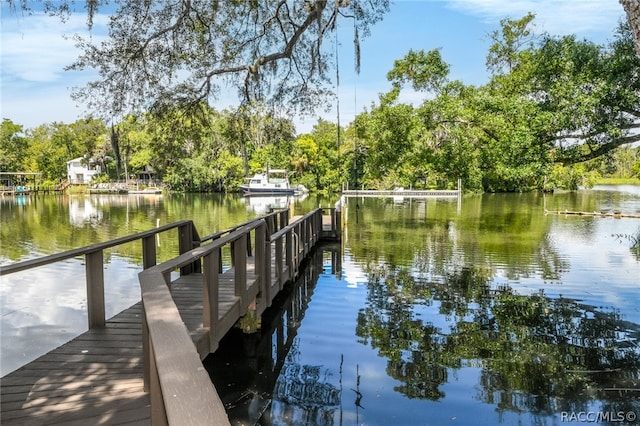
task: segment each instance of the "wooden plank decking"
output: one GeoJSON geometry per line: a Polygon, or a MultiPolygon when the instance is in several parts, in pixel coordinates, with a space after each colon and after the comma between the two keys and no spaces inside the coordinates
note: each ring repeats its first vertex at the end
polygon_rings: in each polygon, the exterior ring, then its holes
{"type": "Polygon", "coordinates": [[[143,388],[141,321],[141,302],[108,320],[104,329],[92,329],[65,344],[0,379],[1,405],[0,423],[4,425],[77,424],[150,424],[150,398],[143,388]]]}

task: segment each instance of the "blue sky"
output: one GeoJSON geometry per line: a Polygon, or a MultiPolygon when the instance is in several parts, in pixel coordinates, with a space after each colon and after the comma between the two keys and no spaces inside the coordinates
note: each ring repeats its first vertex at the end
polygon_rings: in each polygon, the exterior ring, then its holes
{"type": "MultiPolygon", "coordinates": [[[[403,57],[410,49],[427,51],[439,47],[444,60],[451,65],[451,78],[460,80],[467,84],[483,85],[488,79],[485,67],[485,56],[490,44],[488,33],[499,28],[499,21],[506,17],[518,19],[530,11],[536,13],[535,26],[537,31],[557,35],[572,34],[603,44],[610,40],[620,19],[624,19],[624,11],[618,0],[396,0],[382,22],[373,27],[371,36],[361,40],[361,73],[355,77],[353,70],[353,31],[345,21],[340,33],[340,66],[341,84],[339,89],[341,118],[341,124],[345,125],[353,119],[355,112],[360,112],[377,100],[379,94],[391,89],[385,75],[392,68],[394,60],[403,57]]],[[[84,109],[70,99],[70,89],[91,80],[91,72],[66,72],[62,69],[74,60],[78,54],[72,41],[63,37],[86,32],[86,13],[81,9],[64,24],[58,19],[40,15],[26,15],[10,13],[2,1],[0,62],[1,66],[0,105],[2,118],[7,118],[27,128],[56,121],[70,123],[84,116],[84,109]]],[[[93,37],[98,41],[105,32],[106,16],[100,14],[94,21],[93,37]]],[[[317,116],[295,119],[298,132],[307,132],[317,120],[317,116]]],[[[235,101],[232,95],[224,95],[214,106],[219,109],[232,105],[235,101]]],[[[425,95],[406,92],[402,99],[407,102],[419,102],[425,95]]],[[[318,115],[335,122],[335,112],[318,111],[318,115]]]]}

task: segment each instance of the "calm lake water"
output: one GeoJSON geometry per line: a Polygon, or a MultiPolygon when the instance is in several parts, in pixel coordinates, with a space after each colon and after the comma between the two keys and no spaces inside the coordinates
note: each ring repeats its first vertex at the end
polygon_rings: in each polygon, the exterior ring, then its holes
{"type": "MultiPolygon", "coordinates": [[[[640,215],[640,187],[618,186],[561,194],[502,194],[464,197],[459,203],[454,199],[348,199],[343,242],[318,249],[296,286],[285,293],[263,319],[261,332],[250,336],[232,332],[206,364],[234,423],[335,425],[554,424],[576,421],[616,424],[637,424],[640,406],[640,220],[543,214],[545,210],[614,211],[640,215]]],[[[0,265],[113,238],[185,218],[193,219],[202,236],[254,216],[261,210],[240,197],[171,195],[153,199],[124,197],[44,196],[0,201],[0,265]]],[[[81,332],[87,327],[82,259],[3,277],[0,289],[2,324],[2,376],[81,332]]],[[[131,245],[106,254],[107,313],[111,316],[140,299],[137,273],[140,269],[139,247],[131,245]]],[[[168,238],[159,240],[159,257],[168,259],[177,251],[168,238]]],[[[295,209],[301,211],[332,202],[308,199],[296,204],[295,209]]]]}

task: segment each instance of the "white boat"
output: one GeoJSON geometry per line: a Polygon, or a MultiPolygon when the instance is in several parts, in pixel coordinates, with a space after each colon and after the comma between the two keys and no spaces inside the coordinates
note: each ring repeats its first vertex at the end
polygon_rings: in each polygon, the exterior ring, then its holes
{"type": "Polygon", "coordinates": [[[281,169],[267,169],[266,172],[256,174],[250,178],[246,178],[244,184],[240,185],[245,195],[262,195],[285,194],[296,194],[308,192],[302,185],[294,186],[290,184],[288,171],[281,169]]]}

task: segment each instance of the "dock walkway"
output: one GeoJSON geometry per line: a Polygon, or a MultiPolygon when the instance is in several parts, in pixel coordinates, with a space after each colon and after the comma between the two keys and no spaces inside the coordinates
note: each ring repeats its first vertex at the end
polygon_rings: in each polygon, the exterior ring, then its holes
{"type": "Polygon", "coordinates": [[[107,321],[104,328],[89,330],[76,338],[0,379],[1,399],[0,422],[4,425],[20,425],[65,424],[69,425],[106,424],[151,424],[150,395],[144,391],[141,319],[141,303],[138,303],[107,321]]]}
{"type": "MultiPolygon", "coordinates": [[[[217,349],[218,343],[231,327],[250,311],[260,315],[286,283],[294,279],[302,262],[317,242],[324,238],[339,238],[334,208],[327,217],[318,209],[304,216],[288,219],[288,214],[281,212],[202,239],[195,232],[190,236],[196,243],[187,244],[183,225],[179,237],[183,243],[194,247],[165,263],[155,266],[155,253],[152,245],[155,235],[152,231],[136,236],[143,241],[145,271],[140,273],[142,301],[106,321],[89,317],[90,329],[76,338],[0,379],[1,404],[0,423],[4,424],[79,424],[225,424],[229,420],[200,361],[217,349]],[[226,245],[231,250],[232,264],[223,267],[220,254],[226,245]],[[180,277],[170,273],[180,269],[180,277]]],[[[87,261],[87,281],[96,275],[87,261]]],[[[5,267],[0,274],[16,272],[5,267]]],[[[93,247],[85,254],[90,257],[93,249],[105,247],[93,247]]],[[[93,285],[87,282],[88,293],[93,285]]],[[[23,271],[27,266],[13,268],[23,271]]]]}

